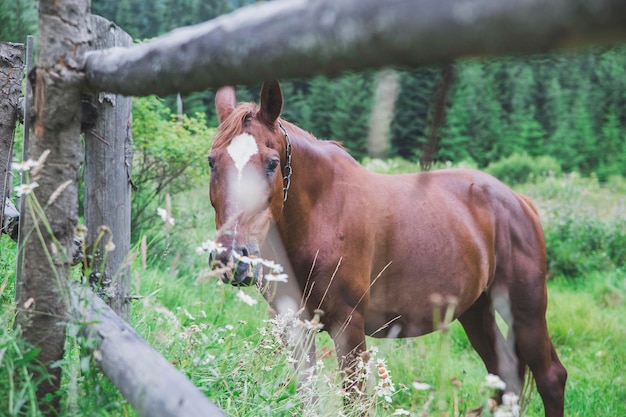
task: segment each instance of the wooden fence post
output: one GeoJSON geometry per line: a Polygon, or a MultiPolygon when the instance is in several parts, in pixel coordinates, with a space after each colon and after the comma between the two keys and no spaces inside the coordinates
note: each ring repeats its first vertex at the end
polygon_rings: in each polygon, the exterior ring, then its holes
{"type": "Polygon", "coordinates": [[[20,94],[23,75],[24,57],[24,45],[22,44],[0,42],[0,236],[4,232],[5,222],[5,207],[10,207],[10,200],[12,180],[11,163],[13,159],[13,147],[16,122],[18,111],[17,107],[20,94]]]}
{"type": "MultiPolygon", "coordinates": [[[[130,273],[127,259],[130,248],[131,186],[130,178],[132,159],[132,98],[101,92],[92,101],[96,115],[94,125],[84,126],[85,142],[85,166],[84,177],[85,191],[84,208],[85,224],[87,228],[85,252],[89,258],[90,282],[99,288],[98,292],[121,318],[128,319],[130,305],[128,301],[130,278],[130,273]],[[111,241],[115,248],[109,252],[107,246],[111,241]]],[[[91,23],[94,49],[104,49],[119,46],[131,46],[132,38],[115,24],[99,16],[91,15],[91,23]]]]}
{"type": "Polygon", "coordinates": [[[61,367],[53,365],[63,358],[68,299],[67,286],[72,261],[73,241],[78,214],[77,195],[77,180],[83,154],[80,136],[81,108],[81,93],[84,83],[83,65],[85,53],[89,46],[89,2],[82,0],[40,0],[39,5],[38,48],[35,72],[35,90],[33,108],[35,118],[28,156],[36,161],[42,154],[48,154],[46,161],[38,167],[38,173],[31,172],[30,181],[37,181],[38,187],[26,199],[21,215],[20,240],[23,244],[24,259],[20,275],[16,277],[18,314],[16,324],[22,328],[24,340],[40,349],[38,360],[47,367],[51,378],[43,381],[37,389],[44,415],[58,415],[60,408],[60,397],[56,394],[60,387],[61,367]],[[43,400],[50,395],[52,399],[47,404],[43,400]]]}

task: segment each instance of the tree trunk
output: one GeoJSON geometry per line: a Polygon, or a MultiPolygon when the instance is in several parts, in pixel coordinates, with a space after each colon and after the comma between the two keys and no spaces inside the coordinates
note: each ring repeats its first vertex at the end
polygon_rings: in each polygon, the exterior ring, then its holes
{"type": "Polygon", "coordinates": [[[13,159],[13,148],[15,129],[18,111],[18,103],[20,95],[23,75],[24,57],[24,45],[20,44],[0,42],[0,235],[5,232],[5,207],[11,206],[12,178],[11,163],[13,159]]]}
{"type": "Polygon", "coordinates": [[[18,314],[16,322],[23,330],[24,339],[40,349],[38,359],[46,366],[52,378],[41,383],[37,390],[40,403],[46,415],[56,415],[60,408],[59,397],[55,394],[60,385],[61,367],[51,365],[63,358],[67,304],[67,286],[72,258],[73,239],[77,222],[77,184],[79,168],[82,158],[82,147],[80,138],[82,70],[89,41],[88,17],[89,3],[83,0],[41,0],[39,4],[38,53],[35,72],[34,111],[35,118],[28,156],[35,160],[49,150],[48,158],[28,180],[38,182],[39,187],[27,197],[22,214],[23,222],[20,228],[20,239],[23,243],[24,259],[16,284],[19,288],[17,302],[18,314]],[[50,394],[53,399],[44,405],[44,397],[50,394]],[[36,211],[37,204],[44,210],[36,211]]]}
{"type": "MultiPolygon", "coordinates": [[[[106,93],[99,93],[92,101],[96,114],[95,124],[85,127],[85,169],[84,173],[85,189],[84,213],[87,230],[85,252],[89,258],[90,282],[98,287],[98,293],[113,309],[120,317],[128,319],[130,305],[128,301],[130,278],[129,266],[126,262],[130,251],[131,189],[130,179],[132,160],[132,98],[106,93]],[[111,247],[109,242],[114,243],[114,249],[110,252],[111,247]]],[[[91,26],[94,39],[93,48],[98,49],[132,45],[132,37],[114,24],[99,16],[91,16],[91,26]]]]}

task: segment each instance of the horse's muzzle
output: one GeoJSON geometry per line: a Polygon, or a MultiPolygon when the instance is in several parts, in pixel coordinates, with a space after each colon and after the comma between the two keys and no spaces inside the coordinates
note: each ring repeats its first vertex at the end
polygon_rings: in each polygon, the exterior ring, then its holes
{"type": "Polygon", "coordinates": [[[248,286],[253,285],[257,282],[258,278],[261,273],[261,265],[254,265],[246,261],[239,256],[234,256],[232,252],[223,256],[214,256],[214,254],[209,254],[209,263],[213,270],[220,270],[220,278],[225,283],[229,283],[234,286],[248,286]]]}

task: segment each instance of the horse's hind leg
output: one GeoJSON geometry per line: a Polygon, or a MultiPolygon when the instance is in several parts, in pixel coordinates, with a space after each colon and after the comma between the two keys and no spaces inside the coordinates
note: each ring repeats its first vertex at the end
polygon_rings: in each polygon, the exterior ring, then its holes
{"type": "MultiPolygon", "coordinates": [[[[527,364],[531,371],[536,382],[537,389],[543,401],[546,417],[562,417],[564,412],[564,395],[567,373],[559,359],[549,336],[545,315],[547,302],[545,287],[537,291],[528,291],[527,289],[511,287],[509,293],[510,300],[511,324],[516,347],[521,360],[527,364]]],[[[537,289],[536,285],[528,288],[537,289]]]]}
{"type": "Polygon", "coordinates": [[[458,318],[461,323],[472,345],[483,361],[489,373],[497,375],[506,383],[506,390],[520,394],[523,382],[523,373],[519,371],[525,367],[520,365],[519,361],[510,342],[506,340],[496,325],[495,310],[489,294],[483,293],[474,304],[458,318]]]}

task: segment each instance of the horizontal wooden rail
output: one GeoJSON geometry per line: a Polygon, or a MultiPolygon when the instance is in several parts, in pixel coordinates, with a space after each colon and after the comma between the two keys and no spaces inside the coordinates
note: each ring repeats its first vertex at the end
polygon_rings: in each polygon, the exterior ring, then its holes
{"type": "Polygon", "coordinates": [[[541,52],[557,49],[626,40],[626,0],[522,0],[514,1],[492,0],[279,0],[245,7],[202,24],[178,29],[152,41],[126,48],[117,48],[87,53],[85,69],[87,82],[94,90],[141,96],[151,94],[165,95],[181,92],[185,93],[223,85],[254,83],[269,79],[313,76],[317,74],[332,76],[344,71],[391,66],[417,66],[447,62],[458,58],[541,52]]]}
{"type": "Polygon", "coordinates": [[[95,338],[97,342],[97,351],[93,353],[97,363],[105,374],[120,391],[140,416],[153,417],[220,417],[225,415],[220,409],[210,402],[204,394],[170,363],[144,341],[129,324],[122,319],[103,301],[88,288],[74,281],[70,286],[70,296],[71,302],[70,313],[77,325],[82,326],[82,331],[85,336],[95,338]]]}

